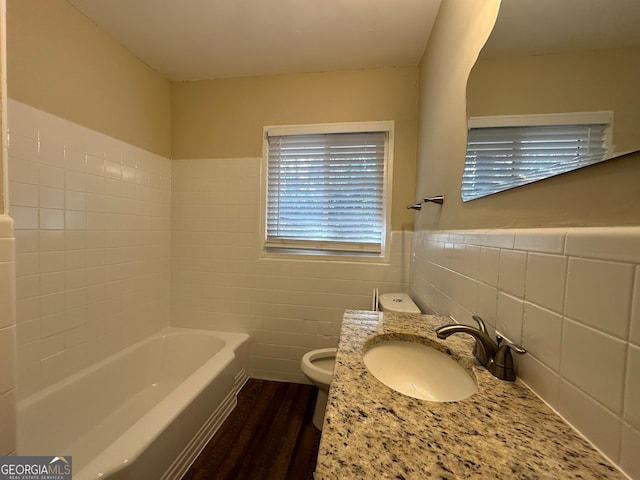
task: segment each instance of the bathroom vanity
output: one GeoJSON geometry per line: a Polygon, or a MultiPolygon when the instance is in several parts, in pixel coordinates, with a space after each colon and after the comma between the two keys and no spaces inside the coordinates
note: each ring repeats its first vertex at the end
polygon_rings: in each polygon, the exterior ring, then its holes
{"type": "Polygon", "coordinates": [[[475,478],[482,479],[567,479],[575,478],[622,479],[627,478],[522,383],[498,380],[479,364],[472,354],[474,339],[466,335],[453,335],[445,340],[437,339],[434,328],[452,322],[449,318],[430,315],[400,314],[360,311],[347,311],[344,316],[333,378],[329,393],[315,476],[315,480],[410,479],[436,478],[441,479],[475,478]],[[379,382],[368,370],[362,360],[364,352],[379,338],[411,339],[417,336],[439,343],[465,368],[469,370],[477,385],[477,391],[466,399],[454,402],[435,402],[413,398],[397,392],[379,382]]]}

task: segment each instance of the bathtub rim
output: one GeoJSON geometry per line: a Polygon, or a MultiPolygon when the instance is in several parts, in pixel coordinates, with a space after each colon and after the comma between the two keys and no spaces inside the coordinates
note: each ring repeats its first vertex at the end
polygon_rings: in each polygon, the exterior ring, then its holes
{"type": "MultiPolygon", "coordinates": [[[[128,466],[133,465],[162,434],[189,406],[202,392],[206,390],[225,369],[230,368],[236,356],[236,352],[250,341],[250,336],[245,333],[219,331],[168,326],[114,353],[33,394],[18,402],[18,422],[20,417],[20,412],[59,390],[94,373],[151,342],[169,336],[189,334],[212,336],[224,340],[224,346],[209,357],[180,382],[179,386],[170,392],[131,425],[99,454],[91,458],[78,470],[74,472],[74,478],[83,479],[100,478],[100,472],[107,478],[112,475],[117,475],[128,466]],[[126,458],[127,462],[115,463],[114,458],[126,458]],[[131,450],[131,441],[135,447],[131,450]]],[[[248,355],[242,371],[243,382],[232,382],[231,390],[225,397],[225,404],[216,406],[211,413],[207,412],[207,421],[217,415],[220,408],[226,413],[219,423],[221,424],[235,406],[237,393],[249,377],[244,367],[248,367],[248,355]]],[[[180,442],[183,448],[173,460],[168,471],[172,469],[175,462],[183,457],[184,451],[192,443],[192,439],[185,439],[184,443],[180,442]]],[[[219,424],[206,440],[205,445],[219,427],[219,424]]]]}
{"type": "Polygon", "coordinates": [[[18,418],[19,419],[20,410],[26,408],[58,390],[71,384],[85,376],[98,370],[114,360],[121,358],[132,352],[142,346],[152,342],[156,339],[169,335],[184,333],[194,333],[220,337],[225,339],[225,349],[228,344],[228,340],[236,341],[236,347],[242,343],[243,339],[249,340],[250,336],[246,333],[199,329],[184,327],[167,326],[140,340],[104,358],[90,364],[85,367],[58,381],[21,399],[19,397],[17,402],[18,418]],[[223,338],[228,334],[229,338],[223,338]]]}

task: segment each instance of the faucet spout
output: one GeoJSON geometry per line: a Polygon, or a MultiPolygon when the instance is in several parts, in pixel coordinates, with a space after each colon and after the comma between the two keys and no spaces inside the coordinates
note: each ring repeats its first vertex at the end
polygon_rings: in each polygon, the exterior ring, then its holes
{"type": "Polygon", "coordinates": [[[465,333],[474,337],[476,341],[476,345],[480,347],[473,350],[476,357],[482,365],[489,369],[498,350],[497,346],[485,331],[463,324],[450,324],[439,327],[435,330],[438,338],[445,339],[451,335],[457,333],[465,333]]]}
{"type": "Polygon", "coordinates": [[[516,353],[523,354],[527,351],[515,345],[501,344],[503,338],[498,336],[498,343],[495,343],[486,332],[486,328],[483,321],[480,317],[474,316],[474,320],[478,323],[479,328],[474,327],[462,324],[450,324],[441,326],[435,329],[438,338],[445,339],[451,335],[457,333],[465,333],[474,337],[476,341],[474,346],[473,353],[480,363],[492,374],[496,377],[502,380],[513,381],[516,379],[516,375],[511,354],[512,348],[516,353]]]}
{"type": "Polygon", "coordinates": [[[502,344],[503,337],[499,336],[497,344],[492,340],[486,332],[486,328],[484,323],[480,317],[474,315],[473,318],[478,324],[479,328],[474,327],[462,324],[450,324],[441,326],[435,329],[438,338],[445,339],[451,335],[457,333],[465,333],[474,337],[476,341],[474,346],[473,353],[480,363],[492,374],[501,380],[514,381],[516,377],[511,351],[512,350],[519,354],[523,354],[527,351],[517,345],[509,344],[502,344]]]}

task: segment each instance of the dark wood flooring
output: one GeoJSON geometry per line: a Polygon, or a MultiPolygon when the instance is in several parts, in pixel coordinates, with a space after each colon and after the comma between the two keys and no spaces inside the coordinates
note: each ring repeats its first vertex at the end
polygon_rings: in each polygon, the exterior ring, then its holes
{"type": "Polygon", "coordinates": [[[238,395],[238,405],[196,460],[182,480],[312,480],[320,438],[320,433],[312,424],[317,388],[309,385],[250,379],[238,395]]]}

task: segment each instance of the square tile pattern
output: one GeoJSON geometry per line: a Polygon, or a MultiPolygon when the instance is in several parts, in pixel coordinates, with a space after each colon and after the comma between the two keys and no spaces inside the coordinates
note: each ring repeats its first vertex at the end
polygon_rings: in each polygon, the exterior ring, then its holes
{"type": "Polygon", "coordinates": [[[305,382],[298,361],[310,349],[337,346],[343,310],[368,308],[374,286],[383,292],[406,291],[412,233],[393,232],[389,262],[366,263],[317,259],[262,258],[260,234],[260,158],[176,160],[171,161],[11,100],[9,106],[9,174],[11,213],[16,222],[17,252],[17,282],[18,392],[22,398],[168,324],[249,333],[252,339],[252,376],[261,378],[305,382]]]}
{"type": "MultiPolygon", "coordinates": [[[[336,346],[344,309],[368,309],[373,287],[385,292],[409,290],[423,310],[452,316],[460,322],[472,323],[471,314],[479,313],[491,328],[530,351],[516,360],[522,379],[628,473],[640,472],[636,451],[640,436],[640,227],[485,231],[393,232],[389,262],[369,263],[313,258],[264,257],[261,248],[261,158],[168,160],[11,100],[9,104],[9,197],[15,232],[0,236],[0,281],[7,283],[0,296],[0,309],[12,309],[13,301],[7,300],[15,292],[15,315],[1,316],[0,345],[16,352],[10,365],[0,369],[0,416],[14,419],[16,393],[21,399],[167,325],[245,332],[251,334],[252,377],[300,382],[305,380],[299,368],[300,357],[309,349],[336,346]]],[[[15,448],[15,437],[0,437],[0,446],[9,453],[15,448]]]]}
{"type": "Polygon", "coordinates": [[[0,456],[16,454],[16,399],[17,375],[16,352],[15,300],[15,242],[13,230],[14,224],[13,219],[7,215],[0,215],[0,426],[0,456]]]}
{"type": "Polygon", "coordinates": [[[640,460],[637,455],[630,455],[640,436],[640,290],[640,227],[598,228],[415,232],[410,271],[410,292],[421,308],[451,316],[461,323],[473,324],[471,315],[477,313],[486,321],[491,331],[496,331],[528,350],[526,356],[514,358],[521,378],[539,395],[587,437],[614,462],[630,473],[640,471],[640,460]],[[459,266],[464,251],[471,248],[481,251],[475,258],[477,265],[459,266]],[[458,294],[463,290],[470,291],[469,282],[477,284],[475,304],[458,294]]]}
{"type": "Polygon", "coordinates": [[[390,262],[369,263],[305,257],[263,257],[260,233],[260,182],[261,158],[235,158],[210,160],[174,160],[172,166],[171,321],[174,325],[251,333],[251,358],[253,375],[260,378],[298,382],[306,381],[300,369],[300,359],[308,350],[337,346],[344,309],[369,309],[373,287],[382,292],[407,291],[409,256],[412,238],[411,233],[392,232],[390,262]]]}
{"type": "Polygon", "coordinates": [[[169,324],[170,227],[171,161],[17,102],[9,100],[8,158],[10,215],[15,219],[16,254],[15,261],[16,288],[17,386],[18,397],[23,398],[169,324]]]}

